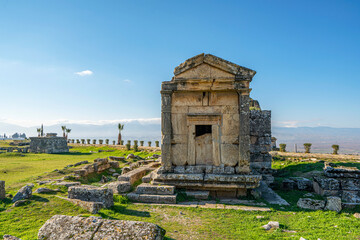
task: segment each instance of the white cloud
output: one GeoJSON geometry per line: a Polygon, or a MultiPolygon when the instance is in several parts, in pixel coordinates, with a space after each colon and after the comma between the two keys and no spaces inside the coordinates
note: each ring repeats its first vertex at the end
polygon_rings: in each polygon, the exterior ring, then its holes
{"type": "Polygon", "coordinates": [[[42,121],[20,120],[1,118],[0,119],[0,123],[5,123],[18,125],[24,127],[28,127],[39,126],[42,124],[49,126],[59,124],[74,124],[103,125],[107,124],[128,123],[136,121],[137,121],[142,124],[160,124],[162,119],[158,118],[147,118],[131,119],[127,119],[105,120],[76,120],[62,119],[52,120],[42,121]]]}
{"type": "Polygon", "coordinates": [[[132,81],[128,79],[126,79],[122,81],[125,81],[123,82],[129,83],[132,81]]]}
{"type": "Polygon", "coordinates": [[[94,73],[90,70],[85,70],[83,71],[74,73],[77,75],[82,76],[80,77],[89,76],[93,74],[94,73]]]}

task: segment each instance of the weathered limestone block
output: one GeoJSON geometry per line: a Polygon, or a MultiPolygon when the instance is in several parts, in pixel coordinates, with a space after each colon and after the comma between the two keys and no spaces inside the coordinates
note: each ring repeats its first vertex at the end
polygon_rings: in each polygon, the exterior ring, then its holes
{"type": "Polygon", "coordinates": [[[126,181],[115,181],[117,182],[112,182],[104,186],[110,189],[112,189],[113,193],[115,194],[119,194],[129,192],[131,190],[131,186],[130,182],[126,181]]]}
{"type": "Polygon", "coordinates": [[[84,209],[93,214],[95,214],[99,212],[103,207],[104,209],[104,204],[101,202],[97,202],[85,201],[77,199],[73,199],[61,197],[58,198],[60,198],[68,201],[84,209]]]}
{"type": "Polygon", "coordinates": [[[327,197],[325,208],[325,210],[327,210],[339,212],[342,210],[342,202],[340,197],[330,196],[332,197],[327,197]]]}
{"type": "Polygon", "coordinates": [[[0,199],[4,199],[6,194],[5,189],[5,181],[0,181],[0,199]]]}
{"type": "Polygon", "coordinates": [[[32,187],[33,186],[27,185],[23,187],[16,193],[16,194],[12,200],[13,203],[20,200],[26,199],[30,199],[32,196],[32,187]]]}
{"type": "Polygon", "coordinates": [[[297,206],[301,208],[315,210],[319,210],[324,209],[325,205],[325,201],[321,200],[316,200],[308,198],[300,198],[297,203],[297,206]]]}
{"type": "Polygon", "coordinates": [[[149,170],[150,169],[146,166],[142,167],[140,167],[130,171],[126,173],[121,175],[118,177],[118,181],[126,181],[131,183],[129,184],[133,184],[138,180],[145,176],[149,170]]]}
{"type": "Polygon", "coordinates": [[[115,161],[125,161],[126,160],[125,157],[119,157],[113,156],[109,156],[109,159],[115,161]]]}
{"type": "MultiPolygon", "coordinates": [[[[227,166],[222,165],[218,166],[213,166],[212,168],[212,172],[210,173],[217,174],[223,174],[230,175],[235,174],[235,168],[230,166],[227,166]]],[[[207,173],[209,173],[208,171],[207,173]]]]}
{"type": "Polygon", "coordinates": [[[342,190],[353,191],[360,191],[360,179],[346,178],[347,179],[342,179],[338,180],[340,181],[341,188],[342,190]]]}
{"type": "Polygon", "coordinates": [[[296,187],[298,190],[302,190],[311,191],[313,190],[313,181],[310,180],[306,178],[302,177],[291,177],[290,179],[294,181],[295,181],[296,185],[296,187]]]}
{"type": "Polygon", "coordinates": [[[176,195],[161,195],[145,194],[141,194],[134,192],[131,193],[127,194],[127,196],[130,200],[139,202],[152,203],[173,204],[176,204],[176,195]]]}
{"type": "Polygon", "coordinates": [[[83,186],[74,186],[69,188],[68,191],[68,198],[73,199],[77,199],[90,202],[102,202],[106,208],[108,208],[114,205],[113,200],[113,190],[109,189],[98,187],[82,185],[83,186]]]}
{"type": "Polygon", "coordinates": [[[221,146],[221,154],[222,164],[226,165],[227,166],[236,166],[239,162],[239,146],[234,144],[222,143],[221,146]]]}
{"type": "Polygon", "coordinates": [[[60,186],[64,186],[68,188],[73,186],[77,186],[82,184],[79,182],[57,182],[59,183],[55,183],[52,185],[60,186]]]}
{"type": "Polygon", "coordinates": [[[186,191],[185,193],[188,197],[192,197],[196,199],[198,199],[205,200],[209,198],[209,191],[186,191]]]}
{"type": "Polygon", "coordinates": [[[190,181],[202,181],[204,177],[204,174],[180,174],[167,173],[163,174],[158,174],[156,178],[160,180],[174,180],[179,181],[183,180],[190,181]]]}
{"type": "Polygon", "coordinates": [[[21,240],[21,239],[11,235],[6,234],[3,236],[3,240],[21,240]]]}
{"type": "Polygon", "coordinates": [[[340,182],[336,179],[332,178],[314,177],[313,186],[314,191],[318,194],[322,195],[323,196],[336,196],[340,194],[340,182]]]}
{"type": "Polygon", "coordinates": [[[172,163],[173,165],[178,166],[182,166],[186,165],[187,161],[187,143],[179,143],[172,145],[171,157],[172,163]]]}
{"type": "Polygon", "coordinates": [[[350,191],[343,191],[342,194],[342,199],[344,202],[353,203],[360,203],[360,200],[359,193],[350,191]]]}
{"type": "Polygon", "coordinates": [[[44,188],[40,188],[36,189],[35,193],[41,193],[39,194],[48,193],[55,193],[61,190],[55,190],[43,187],[44,188]]]}
{"type": "Polygon", "coordinates": [[[199,174],[204,173],[205,169],[206,169],[206,165],[189,165],[185,167],[185,173],[188,174],[199,174]]]}
{"type": "Polygon", "coordinates": [[[107,220],[97,217],[91,217],[87,218],[83,217],[59,215],[55,215],[46,222],[40,229],[38,233],[38,239],[43,240],[59,240],[72,239],[76,240],[91,239],[95,240],[106,239],[138,239],[161,240],[165,234],[165,230],[154,224],[150,223],[134,221],[107,220]]]}
{"type": "Polygon", "coordinates": [[[110,167],[113,168],[119,168],[119,162],[115,161],[109,161],[110,167]]]}
{"type": "Polygon", "coordinates": [[[271,168],[271,162],[250,162],[250,165],[251,169],[258,170],[269,169],[271,168]]]}
{"type": "Polygon", "coordinates": [[[286,190],[293,190],[295,189],[296,185],[295,181],[294,181],[290,179],[284,179],[282,182],[282,188],[286,190]]]}
{"type": "Polygon", "coordinates": [[[174,186],[162,185],[154,185],[146,183],[143,183],[139,185],[136,190],[136,193],[141,194],[147,194],[164,195],[173,195],[175,190],[175,188],[174,186]]]}

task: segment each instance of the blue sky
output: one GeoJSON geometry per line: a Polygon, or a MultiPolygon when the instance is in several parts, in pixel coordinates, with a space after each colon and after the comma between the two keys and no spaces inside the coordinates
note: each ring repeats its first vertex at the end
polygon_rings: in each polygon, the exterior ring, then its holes
{"type": "Polygon", "coordinates": [[[171,79],[175,67],[186,59],[203,52],[212,54],[257,71],[252,83],[252,97],[260,101],[262,108],[272,110],[274,126],[311,126],[360,127],[360,1],[179,1],[22,1],[0,0],[0,51],[1,121],[27,125],[64,121],[83,122],[115,121],[119,119],[147,119],[160,117],[160,83],[171,79]],[[87,70],[93,73],[83,76],[76,74],[87,70]]]}

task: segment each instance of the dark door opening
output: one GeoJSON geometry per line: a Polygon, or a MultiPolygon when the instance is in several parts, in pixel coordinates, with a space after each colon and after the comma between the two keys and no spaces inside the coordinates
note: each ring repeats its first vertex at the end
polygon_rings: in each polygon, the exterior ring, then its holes
{"type": "Polygon", "coordinates": [[[195,133],[196,137],[201,136],[208,133],[212,133],[212,125],[196,125],[195,128],[195,133]]]}

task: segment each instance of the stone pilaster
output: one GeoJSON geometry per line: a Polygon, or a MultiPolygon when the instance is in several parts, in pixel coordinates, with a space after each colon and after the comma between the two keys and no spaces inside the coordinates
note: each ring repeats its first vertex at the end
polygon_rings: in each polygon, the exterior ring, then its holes
{"type": "Polygon", "coordinates": [[[250,121],[249,98],[249,94],[248,92],[238,91],[239,99],[239,118],[240,122],[239,135],[239,161],[237,171],[239,173],[249,173],[250,171],[250,121]]]}
{"type": "Polygon", "coordinates": [[[161,111],[161,123],[162,141],[161,145],[162,157],[162,167],[163,165],[165,171],[171,171],[172,164],[171,159],[171,137],[172,133],[171,114],[172,90],[162,90],[161,93],[162,100],[161,111]]]}

